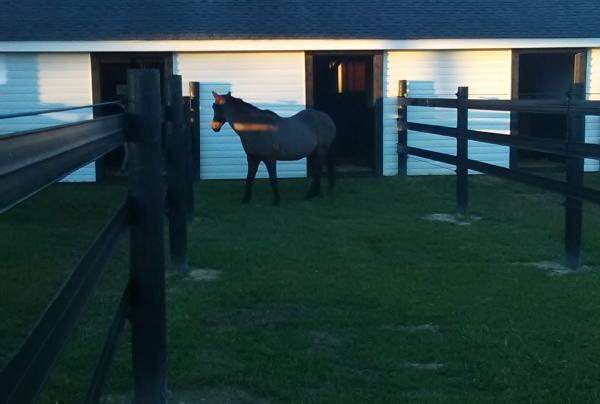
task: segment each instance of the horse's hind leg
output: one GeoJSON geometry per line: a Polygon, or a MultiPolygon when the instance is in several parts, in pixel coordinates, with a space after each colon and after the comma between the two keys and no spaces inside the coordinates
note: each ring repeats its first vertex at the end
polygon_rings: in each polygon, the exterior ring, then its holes
{"type": "Polygon", "coordinates": [[[320,186],[322,171],[321,157],[319,156],[318,151],[308,156],[308,164],[310,168],[312,179],[311,185],[305,197],[305,199],[309,200],[316,196],[321,195],[320,186]]]}
{"type": "Polygon", "coordinates": [[[335,154],[334,145],[332,144],[329,148],[327,152],[326,161],[328,178],[329,188],[329,192],[333,191],[335,187],[336,177],[335,154]]]}
{"type": "Polygon", "coordinates": [[[274,202],[273,200],[274,205],[279,205],[280,201],[280,196],[278,190],[277,181],[276,164],[276,160],[264,161],[267,168],[270,180],[271,185],[274,195],[274,202]]]}
{"type": "Polygon", "coordinates": [[[255,178],[258,167],[260,163],[260,160],[255,158],[248,155],[247,157],[248,167],[245,192],[244,197],[242,203],[246,204],[250,202],[252,194],[252,188],[255,178]]]}

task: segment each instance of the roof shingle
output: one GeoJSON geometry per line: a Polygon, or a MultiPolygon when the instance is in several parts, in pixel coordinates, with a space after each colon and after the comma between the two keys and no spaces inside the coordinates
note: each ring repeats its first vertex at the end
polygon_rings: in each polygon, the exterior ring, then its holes
{"type": "Polygon", "coordinates": [[[483,38],[600,38],[600,0],[344,0],[80,0],[0,0],[0,41],[25,41],[207,39],[360,38],[394,39],[483,38]]]}

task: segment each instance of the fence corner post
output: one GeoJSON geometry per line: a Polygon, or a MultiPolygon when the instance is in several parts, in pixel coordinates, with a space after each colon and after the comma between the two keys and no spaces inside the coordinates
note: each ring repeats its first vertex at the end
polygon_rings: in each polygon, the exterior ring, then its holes
{"type": "Polygon", "coordinates": [[[191,101],[191,113],[192,149],[193,177],[195,179],[200,179],[201,175],[200,160],[200,152],[201,154],[200,145],[200,82],[189,82],[189,89],[191,101]]]}
{"type": "Polygon", "coordinates": [[[161,124],[161,95],[159,70],[134,69],[127,72],[128,88],[128,112],[130,123],[128,146],[130,154],[129,183],[129,198],[131,217],[130,250],[130,276],[129,285],[131,293],[130,318],[132,333],[132,364],[134,380],[134,403],[164,403],[166,399],[166,336],[164,232],[163,226],[164,196],[162,181],[161,124]]]}
{"type": "Polygon", "coordinates": [[[398,138],[397,143],[398,165],[398,176],[407,176],[407,162],[408,156],[406,148],[408,141],[407,119],[408,121],[407,110],[408,106],[402,101],[405,101],[407,97],[407,80],[400,80],[398,90],[398,138]]]}
{"type": "Polygon", "coordinates": [[[194,180],[193,155],[192,146],[194,133],[192,129],[191,114],[192,111],[191,96],[184,96],[184,111],[183,115],[184,123],[185,155],[186,167],[186,182],[187,204],[187,218],[189,223],[193,222],[194,216],[194,206],[195,202],[194,193],[194,180]]]}
{"type": "MultiPolygon", "coordinates": [[[[584,159],[580,157],[576,157],[570,154],[571,145],[585,142],[585,135],[584,118],[579,114],[575,113],[569,108],[567,119],[567,154],[566,163],[567,167],[566,178],[567,184],[565,205],[565,266],[573,270],[577,270],[581,268],[581,257],[582,223],[583,218],[582,207],[582,201],[575,196],[583,186],[584,159]]],[[[583,83],[575,83],[572,86],[569,96],[569,104],[574,100],[582,100],[585,96],[585,89],[583,83]]]]}
{"type": "Polygon", "coordinates": [[[186,152],[185,131],[183,113],[182,84],[181,75],[169,76],[167,85],[170,89],[167,100],[170,112],[170,129],[167,133],[167,180],[168,186],[167,195],[169,224],[170,268],[175,272],[186,272],[188,268],[187,229],[187,201],[186,178],[186,152]]]}
{"type": "Polygon", "coordinates": [[[457,215],[465,217],[468,215],[468,136],[467,132],[468,128],[468,107],[467,102],[469,95],[468,87],[458,87],[457,98],[458,98],[457,107],[457,128],[458,132],[457,137],[457,166],[456,170],[457,178],[457,215]]]}

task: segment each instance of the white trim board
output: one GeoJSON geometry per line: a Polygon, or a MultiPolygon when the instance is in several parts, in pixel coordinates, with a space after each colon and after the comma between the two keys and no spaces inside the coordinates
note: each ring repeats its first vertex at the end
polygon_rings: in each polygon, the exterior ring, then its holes
{"type": "Polygon", "coordinates": [[[0,52],[233,52],[262,51],[363,50],[434,50],[483,49],[523,49],[530,48],[534,49],[555,48],[600,48],[600,38],[564,38],[562,39],[430,39],[408,40],[360,39],[301,39],[253,40],[147,40],[101,41],[0,41],[0,52]]]}

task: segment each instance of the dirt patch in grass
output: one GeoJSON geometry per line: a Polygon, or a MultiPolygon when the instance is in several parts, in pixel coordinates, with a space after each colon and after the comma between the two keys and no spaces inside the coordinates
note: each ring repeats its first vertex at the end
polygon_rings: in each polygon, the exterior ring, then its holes
{"type": "Polygon", "coordinates": [[[108,394],[103,396],[102,396],[99,401],[102,404],[128,404],[133,402],[133,394],[108,394]]]}
{"type": "Polygon", "coordinates": [[[521,264],[529,267],[533,267],[547,272],[547,275],[556,277],[558,276],[575,275],[579,275],[588,273],[592,272],[594,268],[590,266],[581,266],[581,268],[577,270],[574,270],[568,267],[564,263],[553,261],[541,261],[543,262],[527,263],[521,263],[521,264]]]}
{"type": "Polygon", "coordinates": [[[480,217],[472,215],[466,217],[461,215],[451,214],[436,213],[422,217],[426,220],[447,223],[462,226],[467,226],[481,219],[480,217]]]}
{"type": "MultiPolygon", "coordinates": [[[[183,392],[172,391],[167,394],[168,402],[172,404],[267,404],[271,402],[270,400],[254,396],[240,388],[224,386],[193,392],[189,391],[183,392]]],[[[133,402],[133,394],[110,394],[101,398],[100,403],[105,404],[129,404],[133,402]]]]}
{"type": "Polygon", "coordinates": [[[226,386],[195,392],[174,392],[169,395],[169,403],[178,404],[195,404],[199,403],[206,404],[266,404],[271,402],[270,400],[258,397],[255,396],[239,388],[226,386]]]}
{"type": "Polygon", "coordinates": [[[382,327],[382,329],[389,330],[404,332],[409,333],[420,333],[424,332],[429,333],[437,333],[440,331],[440,327],[436,325],[429,323],[418,325],[387,325],[382,327]]]}
{"type": "Polygon", "coordinates": [[[446,365],[442,363],[421,363],[407,362],[403,364],[403,367],[411,369],[422,370],[437,370],[442,368],[446,365]]]}
{"type": "Polygon", "coordinates": [[[195,281],[214,281],[218,279],[221,275],[221,271],[212,269],[192,269],[189,273],[190,278],[195,281]]]}

